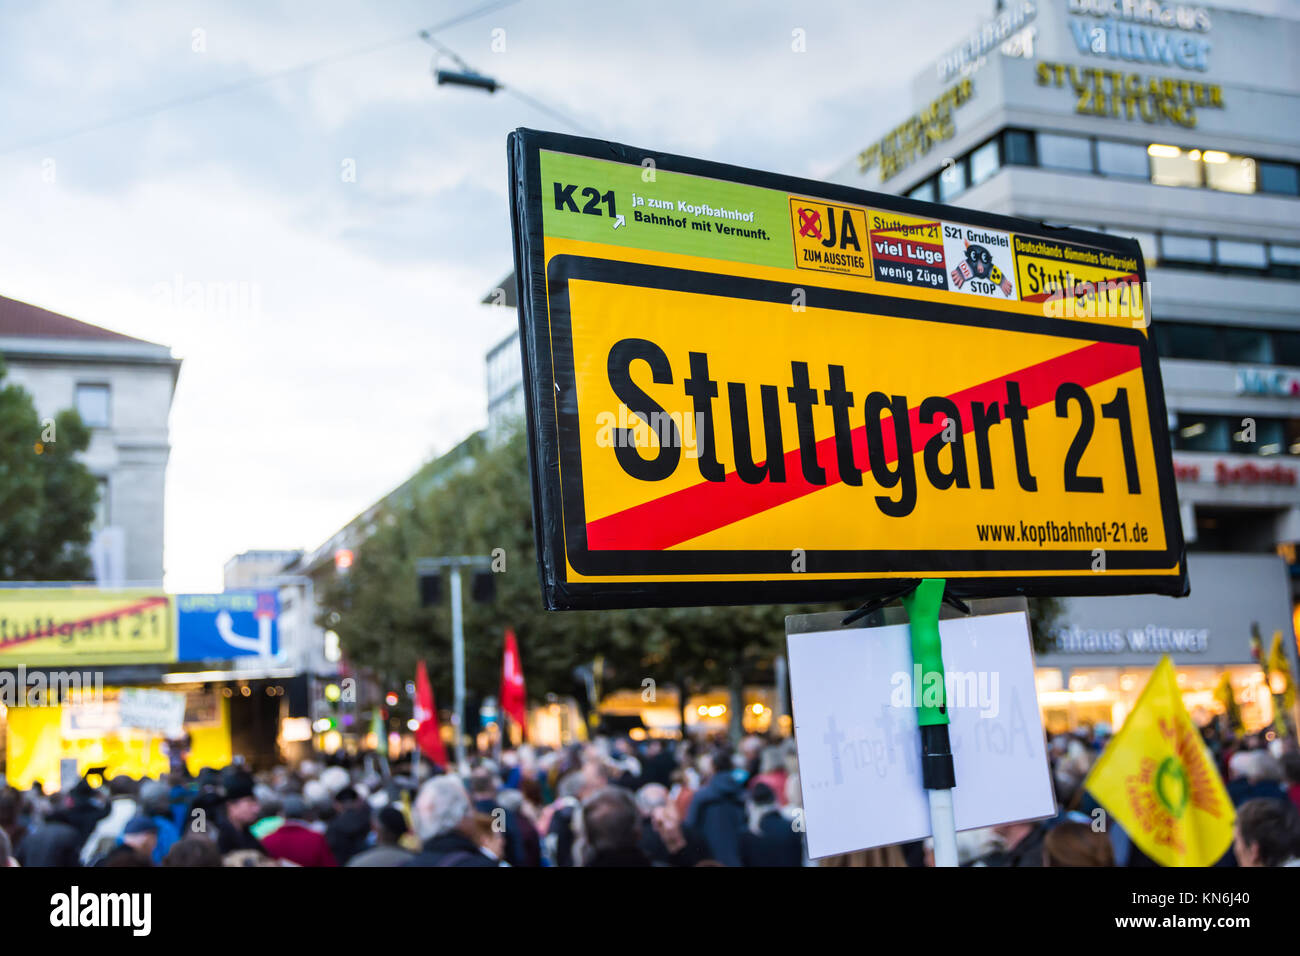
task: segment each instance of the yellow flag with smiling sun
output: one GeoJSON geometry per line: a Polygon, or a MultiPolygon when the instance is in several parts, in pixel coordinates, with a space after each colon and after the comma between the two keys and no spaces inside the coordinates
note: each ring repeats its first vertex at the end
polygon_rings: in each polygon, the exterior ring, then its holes
{"type": "Polygon", "coordinates": [[[1220,859],[1232,843],[1235,812],[1222,781],[1198,731],[1184,707],[1171,659],[1165,655],[1157,665],[1132,712],[1103,752],[1085,781],[1085,787],[1123,827],[1135,845],[1161,866],[1210,866],[1220,859]]]}

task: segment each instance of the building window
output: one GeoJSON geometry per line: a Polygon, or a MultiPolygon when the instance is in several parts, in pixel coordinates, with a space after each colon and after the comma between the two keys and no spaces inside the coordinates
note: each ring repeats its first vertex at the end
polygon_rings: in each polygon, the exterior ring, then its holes
{"type": "Polygon", "coordinates": [[[1155,264],[1158,260],[1157,241],[1155,233],[1139,232],[1134,232],[1130,230],[1116,229],[1117,233],[1137,240],[1141,248],[1144,260],[1147,265],[1155,264]]]}
{"type": "Polygon", "coordinates": [[[1097,145],[1098,172],[1106,176],[1128,177],[1147,180],[1150,175],[1147,150],[1140,145],[1100,140],[1097,145]]]}
{"type": "Polygon", "coordinates": [[[998,142],[996,138],[991,140],[974,150],[970,156],[970,172],[971,186],[976,185],[987,179],[995,173],[999,167],[998,142]]]}
{"type": "Polygon", "coordinates": [[[1267,417],[1254,418],[1254,433],[1250,436],[1244,427],[1242,415],[1218,415],[1194,412],[1178,412],[1172,419],[1171,442],[1175,450],[1264,456],[1285,455],[1300,455],[1300,419],[1287,419],[1267,417]]]}
{"type": "Polygon", "coordinates": [[[1093,168],[1091,142],[1085,137],[1040,133],[1037,137],[1037,148],[1039,164],[1043,167],[1086,172],[1091,172],[1093,168]]]}
{"type": "Polygon", "coordinates": [[[1212,189],[1241,193],[1254,193],[1256,188],[1256,167],[1254,159],[1248,157],[1234,156],[1219,150],[1207,150],[1202,153],[1207,186],[1212,189]]]}
{"type": "Polygon", "coordinates": [[[92,526],[93,531],[101,530],[109,525],[111,516],[109,494],[109,481],[107,477],[102,476],[97,478],[98,497],[96,502],[95,513],[92,526]]]}
{"type": "Polygon", "coordinates": [[[1180,323],[1156,321],[1152,326],[1155,334],[1158,353],[1166,358],[1201,360],[1221,360],[1222,356],[1217,327],[1191,323],[1180,323]]]}
{"type": "Polygon", "coordinates": [[[939,201],[945,202],[959,194],[967,187],[966,166],[965,161],[959,161],[940,172],[938,180],[939,201]]]}
{"type": "Polygon", "coordinates": [[[936,200],[935,189],[935,184],[933,179],[928,179],[919,184],[907,193],[908,198],[929,202],[933,202],[936,200]]]}
{"type": "Polygon", "coordinates": [[[76,387],[75,400],[76,408],[84,424],[93,428],[106,428],[110,426],[110,392],[108,384],[96,384],[78,383],[76,387]]]}
{"type": "Polygon", "coordinates": [[[1174,446],[1177,450],[1211,452],[1228,452],[1230,444],[1230,431],[1227,419],[1218,416],[1179,412],[1176,417],[1176,426],[1173,438],[1174,446]]]}
{"type": "Polygon", "coordinates": [[[1200,187],[1202,183],[1202,176],[1199,150],[1186,151],[1175,146],[1159,144],[1152,144],[1147,147],[1151,171],[1151,182],[1160,185],[1186,187],[1200,187]]]}
{"type": "Polygon", "coordinates": [[[1208,263],[1213,261],[1213,256],[1211,240],[1205,237],[1173,234],[1166,234],[1161,235],[1161,260],[1174,260],[1188,262],[1201,262],[1208,263]]]}
{"type": "Polygon", "coordinates": [[[1223,265],[1254,269],[1265,269],[1267,265],[1267,258],[1264,243],[1224,239],[1218,239],[1217,244],[1217,256],[1219,263],[1223,265]]]}
{"type": "Polygon", "coordinates": [[[1013,129],[1004,131],[1003,138],[1003,163],[1009,165],[1035,165],[1032,134],[1027,131],[1013,129]]]}
{"type": "Polygon", "coordinates": [[[1271,337],[1267,331],[1262,329],[1253,329],[1229,327],[1223,329],[1224,359],[1233,362],[1246,362],[1258,364],[1273,364],[1273,353],[1271,337]]]}
{"type": "Polygon", "coordinates": [[[1273,331],[1273,342],[1274,362],[1279,365],[1300,367],[1300,331],[1273,331]]]}
{"type": "Polygon", "coordinates": [[[1300,367],[1300,331],[1234,326],[1218,326],[1158,320],[1152,326],[1157,351],[1162,358],[1233,362],[1294,367],[1300,367]]]}
{"type": "Polygon", "coordinates": [[[1300,246],[1293,246],[1278,244],[1270,244],[1269,255],[1272,270],[1285,275],[1294,275],[1300,271],[1300,246]]]}
{"type": "MultiPolygon", "coordinates": [[[[969,185],[978,184],[1003,165],[1023,165],[1144,180],[1160,185],[1211,189],[1246,194],[1260,192],[1300,197],[1300,164],[1280,161],[1267,161],[1214,149],[1185,148],[1168,144],[1142,144],[1063,133],[1033,132],[1021,129],[1006,129],[988,143],[965,155],[969,185]]],[[[953,183],[949,194],[961,191],[953,183]]],[[[940,195],[946,190],[941,182],[940,195]]]]}
{"type": "Polygon", "coordinates": [[[1259,192],[1293,195],[1300,194],[1300,168],[1290,164],[1260,161],[1256,166],[1256,187],[1259,192]]]}
{"type": "Polygon", "coordinates": [[[1234,434],[1235,449],[1240,453],[1268,456],[1288,453],[1284,423],[1281,419],[1258,419],[1254,441],[1250,442],[1237,440],[1245,437],[1243,432],[1239,431],[1234,434]]]}

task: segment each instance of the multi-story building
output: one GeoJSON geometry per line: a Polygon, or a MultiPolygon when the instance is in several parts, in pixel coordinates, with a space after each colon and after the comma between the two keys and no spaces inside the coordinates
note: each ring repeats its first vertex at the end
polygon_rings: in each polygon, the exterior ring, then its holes
{"type": "Polygon", "coordinates": [[[1226,672],[1256,727],[1272,712],[1249,641],[1256,625],[1266,645],[1281,630],[1295,671],[1292,581],[1300,523],[1300,79],[1294,67],[1300,21],[1159,0],[1013,0],[955,51],[937,50],[912,83],[910,103],[898,104],[898,121],[830,177],[855,187],[1136,237],[1146,258],[1152,326],[1164,382],[1182,519],[1190,556],[1191,596],[1067,600],[1051,652],[1039,656],[1040,689],[1050,724],[1121,721],[1162,651],[1171,649],[1192,710],[1215,712],[1214,688],[1226,672]]]}
{"type": "MultiPolygon", "coordinates": [[[[488,351],[485,360],[488,421],[487,437],[492,440],[498,439],[523,421],[525,413],[521,357],[517,327],[488,351]]],[[[515,274],[512,270],[482,301],[483,304],[501,306],[513,309],[517,307],[515,274]]]]}
{"type": "Polygon", "coordinates": [[[302,550],[252,550],[235,555],[226,562],[223,569],[223,586],[225,590],[232,590],[264,587],[267,580],[281,575],[284,568],[298,560],[302,555],[302,550]]]}
{"type": "Polygon", "coordinates": [[[52,418],[62,409],[75,408],[93,433],[83,461],[99,480],[100,494],[92,552],[98,581],[107,584],[160,584],[163,576],[165,474],[170,449],[168,419],[181,363],[167,347],[120,334],[25,303],[0,296],[0,352],[7,368],[6,378],[30,392],[41,419],[52,418]]]}

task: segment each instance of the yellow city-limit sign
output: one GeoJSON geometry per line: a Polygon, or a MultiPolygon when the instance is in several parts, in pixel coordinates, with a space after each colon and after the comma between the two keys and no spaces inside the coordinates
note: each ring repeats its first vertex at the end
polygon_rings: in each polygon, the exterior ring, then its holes
{"type": "Polygon", "coordinates": [[[0,668],[23,666],[66,666],[171,663],[177,658],[172,598],[159,590],[133,589],[113,591],[88,588],[39,587],[33,588],[0,589],[0,668]]]}
{"type": "Polygon", "coordinates": [[[946,577],[956,594],[1186,593],[1184,562],[1159,369],[1142,308],[1143,268],[1135,241],[1065,229],[1048,237],[1033,223],[604,144],[597,156],[588,142],[521,130],[511,138],[524,348],[539,552],[549,607],[765,602],[870,596],[922,577],[946,577]],[[599,197],[593,214],[569,207],[570,187],[599,197]],[[622,222],[615,212],[643,206],[665,212],[622,222]]]}

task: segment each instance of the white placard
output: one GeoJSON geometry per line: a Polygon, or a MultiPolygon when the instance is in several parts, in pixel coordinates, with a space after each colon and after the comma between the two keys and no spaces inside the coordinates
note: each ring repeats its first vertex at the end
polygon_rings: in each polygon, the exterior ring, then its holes
{"type": "MultiPolygon", "coordinates": [[[[928,803],[919,768],[920,738],[914,702],[927,688],[916,689],[907,624],[788,635],[788,646],[793,707],[808,852],[813,858],[920,839],[931,834],[928,803]]],[[[1028,618],[1018,612],[940,621],[940,630],[947,685],[956,785],[952,795],[958,831],[1055,815],[1056,809],[1035,685],[1028,618]]]]}
{"type": "Polygon", "coordinates": [[[119,696],[118,709],[121,726],[178,735],[182,732],[185,712],[186,697],[184,693],[138,688],[123,688],[119,696]]]}

